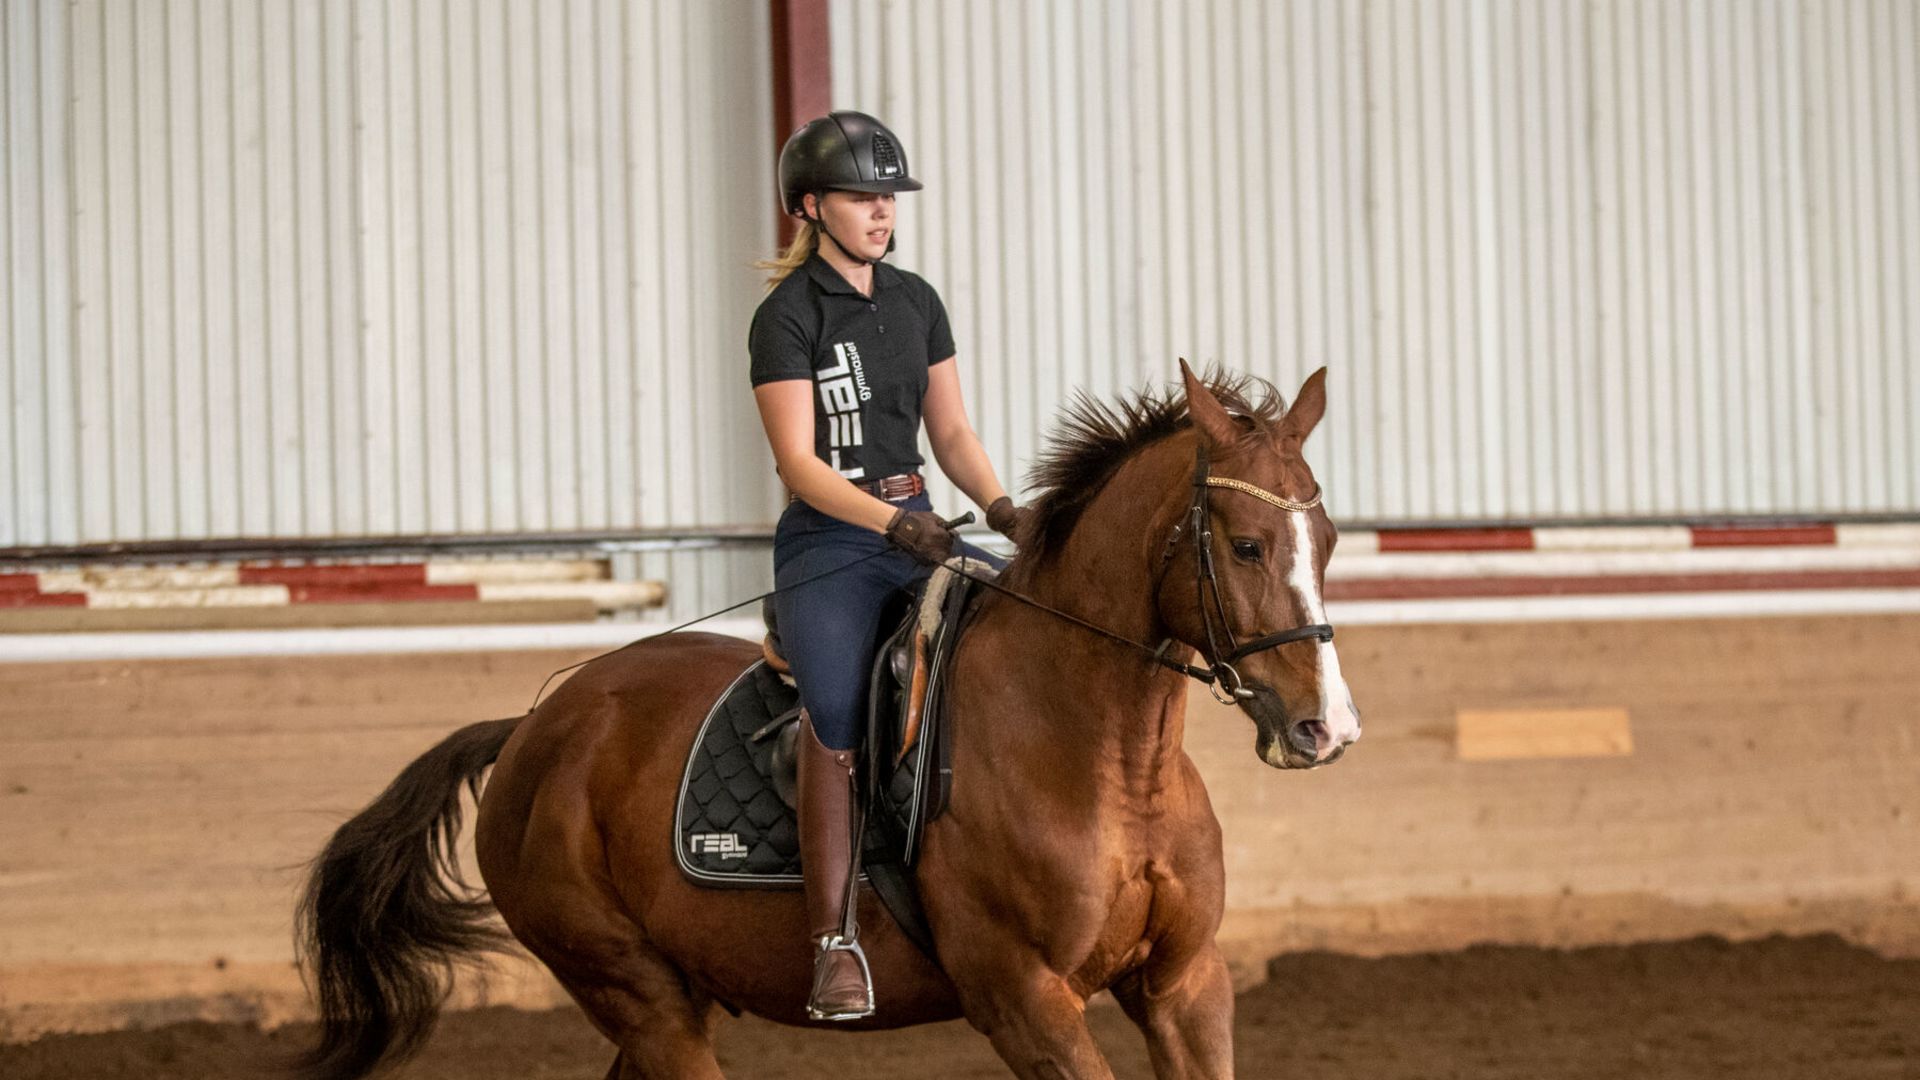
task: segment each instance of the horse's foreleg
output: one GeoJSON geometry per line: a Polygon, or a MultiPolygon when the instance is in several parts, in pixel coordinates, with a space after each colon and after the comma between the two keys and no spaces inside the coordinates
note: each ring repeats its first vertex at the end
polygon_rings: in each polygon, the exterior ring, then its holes
{"type": "Polygon", "coordinates": [[[1113,1080],[1113,1073],[1086,1026],[1083,1000],[1055,973],[1044,971],[985,975],[968,981],[977,991],[961,986],[963,1004],[970,1023],[990,1039],[997,1053],[1020,1080],[1113,1080]]]}
{"type": "Polygon", "coordinates": [[[1229,972],[1216,945],[1209,941],[1204,948],[1174,963],[1150,966],[1127,977],[1112,988],[1116,999],[1145,1036],[1157,1080],[1224,1080],[1233,1076],[1232,1031],[1234,1000],[1229,972]]]}

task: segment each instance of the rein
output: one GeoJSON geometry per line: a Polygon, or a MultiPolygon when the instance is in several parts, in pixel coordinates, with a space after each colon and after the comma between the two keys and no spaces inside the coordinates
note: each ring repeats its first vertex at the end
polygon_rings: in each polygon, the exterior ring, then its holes
{"type": "Polygon", "coordinates": [[[1124,636],[1002,586],[996,580],[977,576],[963,568],[947,567],[951,572],[1029,606],[1045,612],[1112,640],[1143,652],[1157,663],[1208,684],[1214,682],[1215,674],[1208,668],[1187,664],[1168,658],[1165,653],[1178,642],[1172,637],[1165,638],[1157,648],[1124,636]]]}
{"type": "MultiPolygon", "coordinates": [[[[551,672],[538,690],[528,712],[537,707],[555,677],[658,637],[677,632],[714,617],[841,572],[894,550],[890,548],[883,548],[869,554],[781,587],[770,590],[704,614],[665,630],[635,640],[551,672]]],[[[969,512],[947,523],[951,527],[971,522],[974,516],[969,512]]]]}

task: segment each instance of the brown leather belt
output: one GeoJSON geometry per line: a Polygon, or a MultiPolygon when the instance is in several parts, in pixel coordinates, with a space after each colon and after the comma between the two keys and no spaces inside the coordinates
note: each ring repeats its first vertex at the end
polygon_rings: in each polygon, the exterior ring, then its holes
{"type": "MultiPolygon", "coordinates": [[[[918,471],[868,480],[849,481],[859,489],[886,501],[901,501],[920,494],[925,490],[925,480],[918,471]]],[[[800,496],[789,490],[789,502],[797,501],[800,496]]]]}
{"type": "Polygon", "coordinates": [[[925,490],[925,481],[917,471],[880,478],[870,481],[855,481],[856,486],[886,501],[897,501],[907,499],[920,494],[925,490]]]}

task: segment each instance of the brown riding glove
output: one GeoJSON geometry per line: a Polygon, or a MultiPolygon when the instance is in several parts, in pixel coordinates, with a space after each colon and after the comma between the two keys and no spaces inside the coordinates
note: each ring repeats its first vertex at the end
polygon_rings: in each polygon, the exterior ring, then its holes
{"type": "Polygon", "coordinates": [[[986,523],[991,528],[1017,543],[1024,529],[1025,523],[1030,513],[1027,507],[1016,505],[1010,497],[1003,495],[992,503],[986,510],[986,523]]]}
{"type": "Polygon", "coordinates": [[[940,565],[951,555],[955,544],[955,535],[934,512],[901,508],[891,519],[885,533],[886,539],[926,565],[940,565]]]}

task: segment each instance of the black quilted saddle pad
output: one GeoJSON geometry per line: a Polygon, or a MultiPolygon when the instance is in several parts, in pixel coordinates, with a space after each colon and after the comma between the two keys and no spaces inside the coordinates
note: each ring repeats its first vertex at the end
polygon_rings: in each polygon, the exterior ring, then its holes
{"type": "MultiPolygon", "coordinates": [[[[693,883],[717,887],[797,887],[802,883],[797,818],[774,785],[781,721],[798,717],[799,693],[762,661],[754,661],[717,697],[695,738],[677,799],[674,836],[679,867],[693,883]]],[[[921,829],[942,812],[950,786],[942,727],[943,662],[958,634],[969,593],[958,587],[946,589],[939,629],[922,659],[913,645],[920,618],[904,593],[889,615],[899,617],[898,626],[878,648],[870,665],[863,797],[870,808],[864,846],[867,867],[883,861],[912,866],[921,829]],[[907,744],[905,721],[909,694],[924,693],[920,736],[907,744]],[[927,665],[917,684],[917,664],[927,665]]]]}
{"type": "Polygon", "coordinates": [[[698,884],[738,887],[797,887],[801,882],[796,813],[777,795],[771,774],[776,740],[770,736],[756,743],[751,737],[777,717],[798,707],[799,694],[761,660],[740,673],[713,707],[696,738],[683,778],[676,811],[677,855],[683,873],[698,884]]]}

